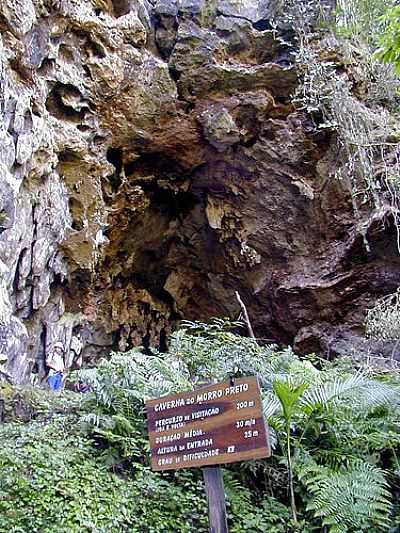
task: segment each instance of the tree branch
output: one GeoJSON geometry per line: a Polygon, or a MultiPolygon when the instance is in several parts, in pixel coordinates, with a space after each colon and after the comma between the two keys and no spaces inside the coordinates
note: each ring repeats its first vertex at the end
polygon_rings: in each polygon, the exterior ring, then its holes
{"type": "Polygon", "coordinates": [[[240,296],[239,292],[235,290],[235,294],[239,304],[243,313],[248,330],[249,334],[251,338],[255,339],[255,337],[251,324],[247,310],[245,305],[240,296]]]}

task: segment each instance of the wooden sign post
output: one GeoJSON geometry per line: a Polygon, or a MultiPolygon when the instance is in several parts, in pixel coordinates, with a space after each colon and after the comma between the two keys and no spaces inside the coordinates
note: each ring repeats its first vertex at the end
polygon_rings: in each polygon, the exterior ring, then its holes
{"type": "Polygon", "coordinates": [[[224,490],[221,469],[217,465],[246,460],[264,458],[270,455],[266,426],[263,419],[260,392],[256,377],[246,377],[211,385],[196,390],[168,396],[146,402],[152,469],[156,471],[198,467],[203,467],[203,475],[205,483],[209,509],[210,533],[228,533],[227,527],[224,490]]]}
{"type": "Polygon", "coordinates": [[[202,468],[208,505],[209,517],[210,533],[228,533],[225,496],[222,471],[220,466],[207,466],[202,468]]]}

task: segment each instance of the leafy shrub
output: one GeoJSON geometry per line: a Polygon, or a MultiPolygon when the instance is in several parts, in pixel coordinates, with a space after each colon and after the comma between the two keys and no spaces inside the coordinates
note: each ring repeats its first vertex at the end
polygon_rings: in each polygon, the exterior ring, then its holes
{"type": "Polygon", "coordinates": [[[106,465],[100,460],[91,440],[80,431],[79,418],[57,417],[48,423],[8,424],[0,428],[0,466],[2,474],[0,482],[0,531],[19,533],[30,531],[45,533],[82,533],[91,532],[170,533],[174,531],[183,533],[206,532],[206,506],[203,488],[199,481],[192,480],[191,474],[181,475],[178,482],[171,481],[153,473],[146,467],[136,463],[134,473],[125,472],[122,477],[110,472],[106,465]]]}
{"type": "Polygon", "coordinates": [[[63,533],[104,531],[104,527],[113,527],[125,532],[132,521],[125,514],[132,490],[130,484],[126,486],[121,480],[115,479],[99,461],[92,455],[89,441],[82,436],[70,430],[71,425],[76,425],[76,420],[54,419],[50,424],[34,423],[27,425],[10,424],[1,429],[0,467],[2,472],[0,487],[0,530],[18,532],[34,531],[46,533],[55,532],[63,533]]]}
{"type": "Polygon", "coordinates": [[[376,51],[376,56],[384,62],[392,63],[394,65],[396,73],[400,74],[400,25],[399,21],[400,13],[400,6],[393,2],[389,3],[393,6],[385,14],[382,21],[385,23],[385,27],[382,33],[380,41],[380,48],[376,51]]]}

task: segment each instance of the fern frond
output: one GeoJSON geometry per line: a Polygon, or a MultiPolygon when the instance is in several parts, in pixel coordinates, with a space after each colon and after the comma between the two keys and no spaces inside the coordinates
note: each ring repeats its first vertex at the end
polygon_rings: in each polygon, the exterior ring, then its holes
{"type": "Polygon", "coordinates": [[[388,528],[390,523],[389,516],[391,508],[391,495],[389,491],[389,487],[382,470],[367,463],[358,462],[352,465],[348,470],[334,473],[328,469],[314,465],[305,476],[305,485],[313,496],[306,509],[313,512],[315,517],[321,517],[324,525],[329,526],[330,531],[349,533],[353,531],[367,531],[373,528],[384,530],[388,528]]]}

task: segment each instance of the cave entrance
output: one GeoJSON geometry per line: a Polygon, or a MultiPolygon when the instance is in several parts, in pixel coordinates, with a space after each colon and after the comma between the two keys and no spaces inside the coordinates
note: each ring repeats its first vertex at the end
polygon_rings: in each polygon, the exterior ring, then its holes
{"type": "Polygon", "coordinates": [[[139,343],[144,346],[155,345],[161,350],[166,348],[166,338],[174,324],[181,318],[173,296],[165,288],[167,280],[172,272],[180,266],[176,264],[176,257],[182,253],[182,228],[193,223],[193,212],[198,212],[198,206],[203,199],[190,190],[191,174],[172,158],[161,152],[144,153],[138,156],[124,147],[113,146],[108,149],[107,158],[114,168],[114,172],[104,184],[108,197],[107,204],[110,209],[109,226],[107,236],[109,240],[101,268],[110,285],[108,292],[112,307],[125,307],[125,311],[114,310],[114,315],[121,314],[121,322],[115,332],[114,338],[117,345],[113,349],[128,348],[139,343]],[[154,330],[158,332],[154,341],[154,330]]]}

